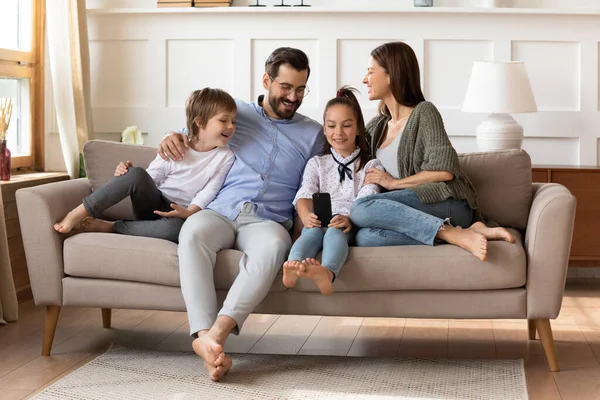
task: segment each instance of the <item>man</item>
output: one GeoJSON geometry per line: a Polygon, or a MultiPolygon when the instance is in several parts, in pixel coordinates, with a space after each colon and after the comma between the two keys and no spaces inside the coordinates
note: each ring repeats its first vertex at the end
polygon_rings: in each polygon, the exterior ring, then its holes
{"type": "MultiPolygon", "coordinates": [[[[258,102],[247,103],[237,100],[237,130],[229,142],[236,159],[221,190],[213,202],[204,210],[187,219],[179,235],[179,259],[181,286],[187,310],[194,351],[203,359],[211,380],[218,381],[230,370],[233,361],[222,350],[229,333],[238,334],[246,318],[266,296],[291,247],[290,229],[293,222],[292,202],[300,183],[305,164],[313,156],[323,152],[325,141],[320,123],[296,113],[308,91],[307,82],[310,72],[308,57],[301,50],[290,48],[278,48],[268,57],[262,81],[266,94],[258,97],[258,102]],[[245,253],[240,262],[239,273],[229,291],[222,308],[218,312],[213,272],[218,250],[234,248],[245,253]]],[[[159,153],[163,158],[182,159],[187,141],[186,135],[170,134],[159,144],[159,153]]]]}

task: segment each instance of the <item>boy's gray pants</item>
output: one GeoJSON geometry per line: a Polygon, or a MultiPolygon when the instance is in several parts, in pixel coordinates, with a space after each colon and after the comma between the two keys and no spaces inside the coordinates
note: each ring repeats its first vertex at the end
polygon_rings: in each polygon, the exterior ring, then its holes
{"type": "Polygon", "coordinates": [[[117,233],[128,235],[158,238],[177,242],[180,230],[185,220],[178,218],[163,218],[153,213],[155,210],[164,211],[171,211],[170,202],[156,186],[152,179],[145,169],[138,167],[130,167],[125,175],[111,179],[108,183],[98,188],[90,195],[83,199],[83,205],[90,216],[96,218],[104,211],[129,196],[132,202],[134,221],[122,220],[116,221],[112,229],[117,233]]]}

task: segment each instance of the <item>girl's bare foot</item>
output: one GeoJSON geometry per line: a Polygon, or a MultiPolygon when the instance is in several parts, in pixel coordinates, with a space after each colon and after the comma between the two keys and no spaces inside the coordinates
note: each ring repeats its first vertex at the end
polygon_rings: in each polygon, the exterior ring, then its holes
{"type": "Polygon", "coordinates": [[[473,230],[482,234],[489,240],[504,240],[511,243],[515,243],[515,240],[508,230],[502,227],[492,228],[487,227],[484,223],[480,222],[475,222],[469,229],[473,230]]]}
{"type": "Polygon", "coordinates": [[[192,342],[192,346],[196,354],[202,358],[210,379],[214,381],[219,381],[228,373],[232,365],[232,359],[223,352],[223,346],[217,342],[216,338],[215,338],[206,331],[203,333],[199,331],[199,337],[192,342]]]}
{"type": "Polygon", "coordinates": [[[332,282],[333,278],[333,272],[320,264],[319,260],[308,258],[302,262],[302,263],[298,269],[298,276],[305,277],[314,281],[322,294],[325,295],[331,295],[333,291],[333,286],[332,282]]]}
{"type": "Polygon", "coordinates": [[[487,257],[487,238],[482,234],[474,230],[467,229],[463,229],[459,227],[445,226],[444,229],[439,230],[437,237],[447,242],[458,246],[472,253],[476,257],[482,261],[485,261],[487,257]]]}
{"type": "Polygon", "coordinates": [[[110,233],[114,232],[113,228],[114,222],[107,221],[90,217],[83,219],[82,224],[84,232],[99,232],[110,233]]]}
{"type": "Polygon", "coordinates": [[[298,270],[301,265],[300,261],[291,260],[287,261],[283,264],[283,284],[288,288],[292,288],[296,285],[298,278],[298,270]]]}
{"type": "Polygon", "coordinates": [[[82,204],[68,213],[63,219],[63,220],[57,223],[53,226],[56,231],[62,233],[68,233],[74,229],[78,230],[81,226],[81,222],[84,218],[88,216],[87,212],[82,204]]]}

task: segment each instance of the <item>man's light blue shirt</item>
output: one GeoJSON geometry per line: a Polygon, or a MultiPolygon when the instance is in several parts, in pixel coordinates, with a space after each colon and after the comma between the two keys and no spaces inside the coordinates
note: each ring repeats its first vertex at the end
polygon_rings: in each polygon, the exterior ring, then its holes
{"type": "Polygon", "coordinates": [[[267,116],[259,103],[236,100],[237,107],[236,130],[228,145],[237,157],[228,174],[221,190],[207,208],[233,220],[238,216],[244,203],[248,202],[257,205],[257,217],[282,223],[288,220],[292,220],[293,212],[292,202],[299,188],[306,163],[313,156],[323,154],[325,142],[321,124],[297,112],[292,119],[273,119],[267,116]]]}

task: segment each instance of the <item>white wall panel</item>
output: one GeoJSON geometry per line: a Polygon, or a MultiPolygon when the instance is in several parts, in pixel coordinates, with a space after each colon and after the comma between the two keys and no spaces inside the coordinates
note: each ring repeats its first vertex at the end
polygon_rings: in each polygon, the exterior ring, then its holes
{"type": "Polygon", "coordinates": [[[91,99],[93,107],[142,107],[148,105],[147,81],[153,77],[148,76],[148,41],[144,40],[90,40],[91,99]]]}
{"type": "Polygon", "coordinates": [[[578,164],[580,145],[578,138],[565,138],[529,137],[525,136],[523,143],[523,149],[527,151],[531,157],[532,164],[539,164],[574,165],[578,164]]]}
{"type": "Polygon", "coordinates": [[[575,42],[543,41],[521,41],[517,40],[512,42],[512,61],[524,61],[526,66],[539,110],[548,111],[579,111],[581,100],[580,85],[581,87],[580,44],[575,42]]]}
{"type": "MultiPolygon", "coordinates": [[[[315,7],[298,12],[270,7],[262,10],[233,7],[229,9],[164,11],[153,9],[92,11],[88,15],[92,73],[92,99],[95,131],[103,137],[115,137],[128,125],[138,125],[147,136],[147,143],[156,145],[167,131],[184,126],[182,103],[191,90],[207,85],[220,86],[244,100],[255,100],[263,91],[260,81],[267,55],[277,46],[292,46],[306,50],[311,62],[310,93],[299,111],[319,121],[326,102],[341,84],[350,84],[365,93],[362,81],[370,51],[385,41],[404,40],[413,47],[420,63],[425,95],[439,107],[452,142],[459,152],[476,151],[475,128],[486,115],[461,113],[460,109],[473,61],[521,59],[525,61],[540,111],[536,113],[513,115],[525,129],[525,149],[530,152],[534,163],[567,164],[600,164],[600,130],[599,59],[600,15],[584,11],[573,13],[568,11],[503,9],[493,10],[457,9],[436,7],[420,10],[410,7],[410,1],[393,0],[385,13],[373,5],[372,11],[358,11],[338,5],[336,11],[322,11],[315,7]]],[[[368,102],[362,94],[361,100],[367,120],[375,114],[376,102],[368,102]]],[[[53,109],[50,99],[47,110],[53,109]]],[[[521,7],[527,0],[519,0],[521,7]]],[[[50,117],[46,125],[53,125],[50,117]]]]}
{"type": "Polygon", "coordinates": [[[472,66],[474,61],[491,61],[493,57],[493,42],[481,40],[425,40],[424,88],[426,97],[440,108],[451,109],[461,109],[469,80],[472,66]]]}
{"type": "Polygon", "coordinates": [[[186,99],[191,91],[207,87],[223,89],[231,93],[234,89],[233,68],[235,60],[232,40],[216,40],[201,39],[197,40],[167,40],[167,99],[166,103],[168,107],[184,107],[186,99]]]}

